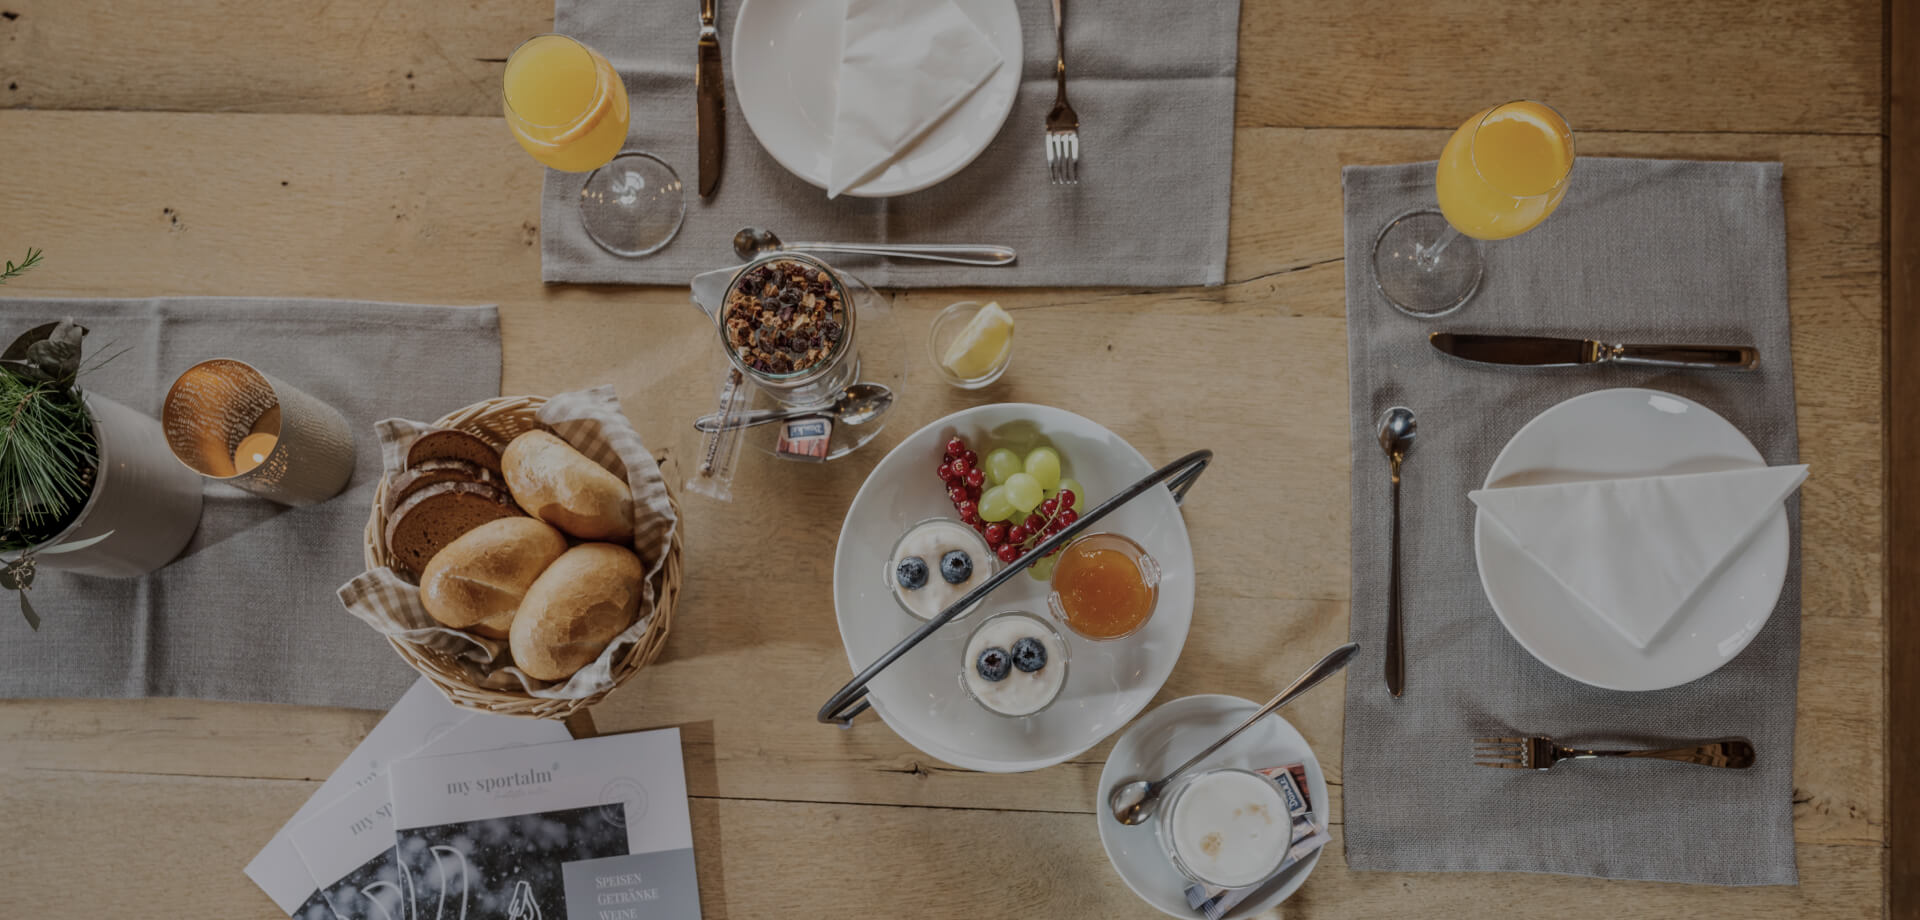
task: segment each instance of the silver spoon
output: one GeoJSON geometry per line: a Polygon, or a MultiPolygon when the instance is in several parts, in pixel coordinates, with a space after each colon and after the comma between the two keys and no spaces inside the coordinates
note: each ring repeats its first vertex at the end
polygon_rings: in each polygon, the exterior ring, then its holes
{"type": "MultiPolygon", "coordinates": [[[[871,420],[889,408],[894,398],[890,388],[878,383],[856,383],[846,388],[832,403],[812,406],[752,410],[739,414],[725,430],[732,430],[757,426],[791,418],[815,415],[827,415],[844,424],[861,424],[871,420]]],[[[709,433],[720,430],[721,417],[718,412],[699,417],[693,424],[697,431],[709,433]]]]}
{"type": "Polygon", "coordinates": [[[1329,653],[1241,724],[1165,776],[1155,781],[1134,780],[1114,787],[1108,796],[1108,804],[1115,819],[1123,825],[1133,826],[1143,823],[1152,817],[1157,807],[1157,800],[1169,783],[1260,720],[1293,700],[1320,682],[1343,669],[1358,650],[1357,644],[1347,643],[1329,653]]]}
{"type": "Polygon", "coordinates": [[[1396,406],[1389,409],[1381,416],[1378,427],[1378,439],[1390,462],[1392,488],[1391,551],[1385,667],[1386,683],[1392,696],[1398,698],[1403,694],[1405,683],[1404,645],[1399,596],[1399,518],[1401,466],[1415,439],[1417,424],[1414,413],[1410,408],[1396,406]]]}
{"type": "Polygon", "coordinates": [[[733,247],[737,256],[748,260],[760,254],[778,250],[840,253],[881,257],[914,259],[980,266],[1004,266],[1012,264],[1016,258],[1015,250],[1002,246],[959,244],[871,244],[806,242],[784,243],[770,230],[756,227],[745,227],[733,236],[733,247]]]}

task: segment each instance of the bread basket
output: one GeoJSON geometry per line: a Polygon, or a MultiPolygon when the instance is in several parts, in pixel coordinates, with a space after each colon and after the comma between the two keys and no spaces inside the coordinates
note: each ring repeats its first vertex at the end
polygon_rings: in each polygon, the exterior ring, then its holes
{"type": "MultiPolygon", "coordinates": [[[[455,705],[501,715],[555,719],[564,719],[599,702],[611,688],[580,699],[553,699],[530,696],[524,691],[478,687],[469,678],[466,666],[447,654],[390,638],[390,642],[402,659],[441,689],[455,705]]],[[[612,686],[623,684],[657,656],[666,642],[682,579],[682,528],[675,527],[666,558],[654,578],[655,609],[644,635],[613,665],[612,686]]],[[[469,432],[501,449],[520,433],[545,427],[535,417],[548,400],[539,396],[498,397],[457,410],[433,422],[436,426],[469,432]]],[[[385,541],[387,519],[384,509],[387,484],[383,478],[376,489],[364,538],[364,556],[368,569],[390,566],[393,561],[385,541]]],[[[681,510],[671,484],[667,485],[668,499],[677,517],[681,510]]]]}

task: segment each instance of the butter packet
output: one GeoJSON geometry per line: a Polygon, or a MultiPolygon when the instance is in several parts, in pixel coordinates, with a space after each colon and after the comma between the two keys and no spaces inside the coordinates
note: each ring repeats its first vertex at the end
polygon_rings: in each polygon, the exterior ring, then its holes
{"type": "Polygon", "coordinates": [[[824,462],[829,454],[832,426],[832,420],[822,415],[785,420],[781,425],[776,451],[780,456],[815,462],[824,462]]]}

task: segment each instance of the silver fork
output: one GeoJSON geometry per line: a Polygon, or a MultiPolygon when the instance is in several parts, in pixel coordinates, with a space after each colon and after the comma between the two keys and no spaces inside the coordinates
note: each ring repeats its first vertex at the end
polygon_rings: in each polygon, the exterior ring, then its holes
{"type": "Polygon", "coordinates": [[[1756,759],[1754,747],[1747,739],[1735,738],[1721,739],[1688,747],[1654,750],[1620,749],[1609,750],[1577,749],[1556,744],[1551,738],[1540,736],[1526,737],[1475,738],[1473,754],[1475,765],[1500,768],[1546,770],[1561,760],[1618,757],[1667,760],[1716,767],[1743,769],[1751,767],[1756,759]]]}
{"type": "Polygon", "coordinates": [[[1056,70],[1057,92],[1056,100],[1046,119],[1046,152],[1051,182],[1056,185],[1078,184],[1077,165],[1079,150],[1078,119],[1067,98],[1066,87],[1066,66],[1064,56],[1064,25],[1063,0],[1051,0],[1056,34],[1056,70]]]}

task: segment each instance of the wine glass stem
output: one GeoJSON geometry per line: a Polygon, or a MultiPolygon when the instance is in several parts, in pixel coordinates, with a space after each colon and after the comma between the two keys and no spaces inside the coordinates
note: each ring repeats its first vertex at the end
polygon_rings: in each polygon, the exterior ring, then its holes
{"type": "Polygon", "coordinates": [[[1444,250],[1463,234],[1449,224],[1443,237],[1433,244],[1419,249],[1416,258],[1418,266],[1423,270],[1430,271],[1436,267],[1440,257],[1444,250]]]}

